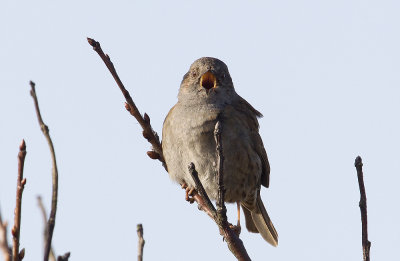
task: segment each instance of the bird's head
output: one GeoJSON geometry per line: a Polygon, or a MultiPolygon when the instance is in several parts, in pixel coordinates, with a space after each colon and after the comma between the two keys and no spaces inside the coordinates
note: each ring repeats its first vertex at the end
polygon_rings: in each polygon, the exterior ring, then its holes
{"type": "Polygon", "coordinates": [[[233,85],[232,80],[227,67],[224,62],[218,59],[210,57],[204,57],[195,61],[190,67],[189,71],[184,76],[181,85],[178,97],[180,102],[205,103],[226,103],[232,99],[232,95],[236,95],[233,85]]]}

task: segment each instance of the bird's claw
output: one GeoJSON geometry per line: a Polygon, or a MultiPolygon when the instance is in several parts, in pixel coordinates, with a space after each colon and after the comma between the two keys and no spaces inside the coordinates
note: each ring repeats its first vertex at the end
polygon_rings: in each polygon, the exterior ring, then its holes
{"type": "Polygon", "coordinates": [[[184,189],[185,189],[185,200],[189,202],[190,204],[194,203],[193,193],[195,190],[195,188],[191,188],[186,184],[185,183],[180,186],[184,189]]]}

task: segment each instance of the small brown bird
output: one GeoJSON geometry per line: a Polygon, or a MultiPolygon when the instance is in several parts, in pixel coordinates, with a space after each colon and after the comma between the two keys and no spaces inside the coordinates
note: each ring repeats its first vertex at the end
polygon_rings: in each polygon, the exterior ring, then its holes
{"type": "Polygon", "coordinates": [[[196,187],[188,171],[188,165],[193,161],[199,174],[199,178],[210,198],[216,200],[218,191],[218,182],[216,178],[217,168],[216,144],[214,138],[214,129],[218,115],[221,119],[223,124],[222,137],[224,160],[224,185],[226,190],[225,197],[225,202],[238,202],[242,207],[245,216],[247,229],[251,232],[260,233],[267,242],[274,246],[278,245],[278,235],[268,215],[260,196],[261,185],[269,187],[270,167],[265,149],[259,133],[259,126],[257,118],[263,115],[255,109],[245,100],[236,93],[227,66],[221,61],[215,58],[204,57],[195,61],[183,78],[178,95],[178,102],[169,112],[164,122],[163,131],[162,148],[169,174],[172,179],[181,184],[186,184],[192,188],[196,187]]]}

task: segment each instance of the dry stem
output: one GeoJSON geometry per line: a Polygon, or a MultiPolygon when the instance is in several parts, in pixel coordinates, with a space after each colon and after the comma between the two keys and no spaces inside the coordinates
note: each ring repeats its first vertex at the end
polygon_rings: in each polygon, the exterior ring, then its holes
{"type": "Polygon", "coordinates": [[[362,238],[363,256],[363,260],[366,261],[370,261],[370,251],[371,243],[368,239],[367,212],[367,201],[364,183],[363,176],[362,166],[363,166],[362,160],[360,156],[358,156],[355,160],[355,165],[357,172],[359,186],[360,194],[360,198],[359,205],[361,214],[362,228],[362,238]]]}
{"type": "Polygon", "coordinates": [[[142,261],[143,259],[143,248],[144,250],[145,241],[143,237],[143,228],[142,224],[138,224],[137,226],[138,244],[138,261],[142,261]]]}
{"type": "Polygon", "coordinates": [[[162,162],[163,166],[167,170],[166,164],[163,156],[162,149],[158,134],[155,132],[151,126],[149,117],[145,112],[144,116],[141,115],[132,98],[129,93],[124,86],[118,75],[114,66],[109,56],[103,52],[100,43],[91,38],[87,38],[89,43],[98,54],[101,58],[109,70],[120,89],[125,98],[126,102],[125,107],[130,113],[138,122],[141,126],[143,130],[143,135],[149,142],[152,146],[152,151],[147,152],[148,156],[153,159],[157,159],[162,162]]]}
{"type": "Polygon", "coordinates": [[[50,215],[47,224],[47,233],[45,246],[44,253],[44,261],[48,261],[50,252],[53,233],[55,225],[56,213],[57,208],[58,188],[58,172],[54,146],[49,134],[49,129],[47,125],[43,121],[40,111],[37,97],[35,89],[35,83],[31,81],[30,82],[31,89],[30,93],[34,101],[35,108],[39,124],[40,127],[48,143],[50,149],[52,161],[52,199],[50,215]]]}
{"type": "Polygon", "coordinates": [[[18,171],[17,182],[16,199],[16,203],[14,215],[14,225],[11,232],[12,232],[13,239],[12,258],[13,261],[18,261],[23,259],[24,255],[24,249],[21,250],[21,252],[19,251],[20,237],[21,214],[22,196],[23,190],[27,180],[23,176],[23,172],[24,164],[26,153],[26,147],[25,142],[23,139],[19,148],[18,159],[18,171]]]}

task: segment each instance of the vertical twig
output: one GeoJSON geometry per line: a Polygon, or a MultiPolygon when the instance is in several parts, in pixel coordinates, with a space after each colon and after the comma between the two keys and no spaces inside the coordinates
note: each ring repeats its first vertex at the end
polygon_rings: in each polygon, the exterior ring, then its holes
{"type": "Polygon", "coordinates": [[[218,120],[215,126],[214,132],[214,136],[216,144],[217,160],[218,171],[217,175],[218,185],[218,196],[216,204],[217,204],[217,215],[221,220],[221,222],[227,222],[226,212],[226,208],[224,203],[225,201],[225,189],[223,181],[224,177],[223,167],[224,165],[224,156],[222,150],[223,148],[221,136],[222,132],[222,124],[220,120],[218,120]]]}
{"type": "Polygon", "coordinates": [[[225,202],[224,203],[225,191],[223,181],[223,166],[224,160],[222,142],[221,136],[222,132],[222,123],[219,119],[215,127],[214,135],[216,142],[218,169],[217,177],[218,181],[218,187],[217,210],[213,206],[199,178],[194,164],[190,163],[188,167],[189,172],[195,183],[198,193],[197,195],[204,199],[200,201],[194,198],[199,205],[199,208],[205,210],[211,216],[218,226],[222,235],[227,243],[229,249],[236,258],[241,261],[247,261],[251,260],[246,250],[242,241],[239,236],[230,226],[227,220],[225,202]]]}
{"type": "Polygon", "coordinates": [[[366,261],[370,261],[370,251],[371,243],[368,239],[367,214],[367,201],[364,183],[363,176],[362,166],[363,166],[362,160],[360,156],[356,156],[358,157],[355,160],[355,165],[357,172],[359,186],[360,194],[360,200],[359,205],[361,214],[362,228],[362,238],[363,256],[363,260],[366,261]]]}
{"type": "Polygon", "coordinates": [[[17,180],[16,199],[16,203],[14,215],[14,225],[12,228],[13,243],[12,254],[12,261],[19,261],[23,259],[25,250],[23,249],[19,252],[20,236],[21,215],[22,195],[26,181],[23,177],[23,172],[24,164],[26,153],[26,147],[25,142],[23,139],[19,148],[18,159],[18,173],[17,180]]]}
{"type": "Polygon", "coordinates": [[[7,225],[8,225],[6,221],[3,222],[1,214],[1,211],[0,213],[0,247],[3,253],[4,261],[11,261],[12,249],[9,245],[7,237],[7,225]]]}
{"type": "Polygon", "coordinates": [[[48,261],[50,252],[53,233],[55,225],[56,213],[57,208],[58,188],[58,172],[54,146],[49,134],[49,129],[47,125],[43,121],[40,111],[37,97],[35,89],[35,83],[31,81],[30,82],[31,89],[30,93],[34,101],[35,108],[39,124],[42,131],[48,143],[50,149],[52,161],[52,199],[50,215],[47,224],[47,234],[44,252],[44,261],[48,261]]]}
{"type": "Polygon", "coordinates": [[[142,224],[138,224],[137,226],[138,244],[138,261],[142,261],[143,259],[143,248],[144,250],[145,241],[143,237],[143,228],[142,224]]]}
{"type": "MultiPolygon", "coordinates": [[[[41,210],[42,215],[44,224],[43,234],[44,244],[45,245],[47,241],[47,236],[48,232],[47,231],[47,215],[46,210],[43,203],[41,196],[37,196],[38,205],[40,210],[41,210]]],[[[56,261],[56,256],[52,247],[50,249],[49,260],[54,261],[56,261]]]]}

